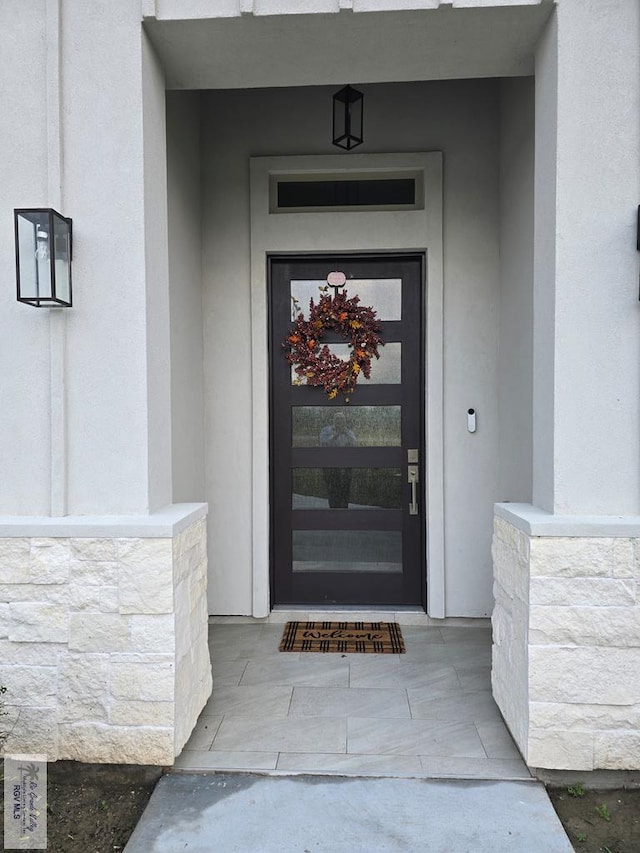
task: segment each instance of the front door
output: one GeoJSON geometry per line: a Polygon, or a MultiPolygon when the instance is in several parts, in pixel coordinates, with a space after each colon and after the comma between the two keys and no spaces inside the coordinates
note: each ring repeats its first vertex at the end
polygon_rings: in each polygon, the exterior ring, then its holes
{"type": "MultiPolygon", "coordinates": [[[[426,593],[424,563],[423,439],[424,431],[422,308],[424,257],[415,253],[365,256],[271,257],[269,265],[271,391],[270,429],[271,545],[272,602],[276,605],[349,605],[424,606],[426,593]],[[380,359],[373,361],[370,379],[361,378],[348,403],[341,395],[331,400],[322,388],[299,384],[281,346],[300,310],[307,316],[311,297],[317,301],[331,271],[344,272],[348,298],[358,295],[361,304],[374,308],[381,326],[380,359]]],[[[326,333],[323,340],[338,357],[348,358],[348,343],[337,333],[326,333]]]]}

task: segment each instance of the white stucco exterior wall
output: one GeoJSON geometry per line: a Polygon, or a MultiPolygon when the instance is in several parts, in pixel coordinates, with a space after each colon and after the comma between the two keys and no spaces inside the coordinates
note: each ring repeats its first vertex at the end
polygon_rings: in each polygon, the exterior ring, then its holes
{"type": "Polygon", "coordinates": [[[202,250],[200,126],[200,92],[175,94],[167,92],[167,148],[170,300],[171,336],[172,470],[173,502],[204,500],[203,345],[202,298],[202,250]]]}
{"type": "Polygon", "coordinates": [[[23,513],[31,512],[48,513],[50,500],[49,463],[49,421],[47,415],[50,399],[49,370],[49,318],[45,312],[36,313],[17,304],[15,300],[15,257],[11,207],[39,206],[47,194],[46,119],[46,88],[41,84],[46,77],[46,23],[40,3],[11,0],[0,4],[0,60],[3,85],[0,94],[0,183],[5,204],[0,232],[0,278],[5,284],[0,290],[0,361],[3,365],[1,398],[3,414],[0,421],[0,512],[23,513]]]}
{"type": "MultiPolygon", "coordinates": [[[[446,605],[448,615],[488,616],[492,609],[490,543],[492,505],[497,493],[498,447],[497,363],[499,300],[498,232],[498,87],[494,81],[366,86],[368,152],[444,151],[445,348],[445,509],[447,574],[446,605]],[[474,436],[466,431],[466,410],[472,406],[478,410],[479,430],[474,436]]],[[[249,195],[248,164],[249,156],[334,153],[329,138],[331,88],[203,93],[203,162],[205,181],[203,248],[205,347],[205,436],[207,459],[207,500],[214,510],[210,515],[210,613],[251,613],[251,481],[250,386],[249,195]],[[291,116],[295,116],[293,138],[291,116]]]]}
{"type": "Polygon", "coordinates": [[[500,307],[498,392],[499,396],[499,488],[500,500],[530,502],[532,498],[532,458],[533,304],[533,217],[534,169],[534,78],[514,78],[500,81],[500,307]]]}
{"type": "Polygon", "coordinates": [[[637,439],[640,423],[637,396],[640,380],[640,315],[638,311],[638,257],[635,244],[636,213],[640,187],[640,127],[637,119],[640,109],[640,55],[638,51],[640,8],[635,0],[617,0],[605,4],[592,0],[561,0],[537,55],[536,198],[536,298],[535,325],[536,376],[534,396],[535,474],[534,503],[556,513],[633,514],[640,510],[640,449],[637,439]],[[598,56],[598,62],[585,62],[585,56],[598,56]]]}
{"type": "Polygon", "coordinates": [[[533,350],[535,368],[533,378],[533,481],[532,492],[534,505],[553,511],[554,495],[554,352],[553,340],[555,331],[556,170],[557,100],[556,77],[557,55],[557,21],[554,15],[550,21],[541,40],[536,54],[535,149],[534,241],[533,350]]]}
{"type": "Polygon", "coordinates": [[[67,317],[67,379],[69,445],[68,468],[70,513],[146,512],[149,506],[145,264],[142,48],[138,22],[139,11],[129,3],[101,4],[101,15],[81,0],[65,0],[62,23],[62,76],[64,176],[64,213],[74,219],[74,307],[67,317]]]}
{"type": "Polygon", "coordinates": [[[146,320],[146,385],[148,444],[148,507],[151,512],[172,502],[171,378],[168,253],[166,121],[165,112],[165,85],[164,76],[157,57],[147,38],[143,34],[142,41],[143,139],[144,149],[144,197],[146,320]]]}
{"type": "MultiPolygon", "coordinates": [[[[0,512],[27,515],[146,512],[170,502],[169,332],[166,248],[166,207],[164,81],[156,59],[141,32],[139,4],[130,2],[102,3],[99,10],[77,0],[54,3],[2,3],[3,88],[0,111],[5,128],[0,143],[4,195],[8,207],[55,206],[73,219],[73,259],[74,309],[54,314],[15,303],[13,288],[3,288],[0,337],[4,361],[3,395],[7,394],[0,434],[2,477],[0,512]],[[52,422],[51,412],[60,411],[59,423],[52,422]],[[61,364],[52,381],[49,374],[55,364],[61,364]]],[[[3,280],[15,280],[11,225],[8,219],[1,237],[3,280]]]]}

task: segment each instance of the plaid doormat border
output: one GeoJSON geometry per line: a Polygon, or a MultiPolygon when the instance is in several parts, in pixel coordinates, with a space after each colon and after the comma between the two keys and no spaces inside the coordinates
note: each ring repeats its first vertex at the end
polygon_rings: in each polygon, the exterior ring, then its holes
{"type": "Polygon", "coordinates": [[[294,621],[286,623],[279,648],[281,652],[363,653],[383,653],[396,654],[406,652],[401,630],[397,623],[377,622],[341,622],[309,621],[303,622],[294,621]]]}

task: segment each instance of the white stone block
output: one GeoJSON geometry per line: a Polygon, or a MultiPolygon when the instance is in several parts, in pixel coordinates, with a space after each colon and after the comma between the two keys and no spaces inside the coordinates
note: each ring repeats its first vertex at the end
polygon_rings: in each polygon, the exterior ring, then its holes
{"type": "Polygon", "coordinates": [[[492,551],[494,563],[494,581],[500,584],[504,591],[511,597],[517,597],[526,602],[529,595],[529,573],[528,568],[521,560],[515,551],[508,549],[499,539],[494,539],[492,551]]]}
{"type": "Polygon", "coordinates": [[[529,639],[532,644],[623,647],[637,647],[636,663],[638,668],[640,681],[640,607],[577,607],[533,606],[530,613],[530,624],[529,639]]]}
{"type": "Polygon", "coordinates": [[[173,550],[174,558],[179,558],[180,556],[194,547],[201,547],[204,545],[206,554],[206,519],[200,519],[180,532],[173,542],[173,550]]]}
{"type": "Polygon", "coordinates": [[[70,609],[76,611],[88,611],[108,613],[118,613],[119,591],[117,586],[97,586],[81,584],[71,584],[69,594],[70,609]]]}
{"type": "Polygon", "coordinates": [[[189,580],[188,592],[191,609],[193,611],[198,606],[200,601],[206,598],[207,580],[206,576],[202,575],[194,574],[189,580]]]}
{"type": "Polygon", "coordinates": [[[531,539],[530,550],[530,576],[561,577],[612,577],[614,561],[614,538],[541,537],[531,539]]]}
{"type": "Polygon", "coordinates": [[[529,735],[526,751],[524,757],[529,767],[549,769],[583,770],[588,771],[594,769],[594,736],[592,732],[586,731],[538,731],[532,730],[529,735]]]}
{"type": "Polygon", "coordinates": [[[529,717],[532,729],[569,730],[611,731],[616,730],[640,730],[640,704],[632,705],[596,705],[581,703],[575,704],[540,702],[530,702],[529,717]]]}
{"type": "Polygon", "coordinates": [[[115,540],[111,539],[91,538],[74,538],[70,540],[71,553],[73,557],[78,560],[94,562],[117,562],[118,558],[117,550],[115,540]]]}
{"type": "Polygon", "coordinates": [[[131,642],[132,648],[140,652],[151,652],[158,653],[174,651],[175,644],[174,615],[134,615],[130,617],[131,631],[131,642]]]}
{"type": "Polygon", "coordinates": [[[29,562],[29,558],[31,545],[31,541],[29,538],[17,537],[2,537],[0,540],[0,558],[3,566],[7,566],[20,567],[29,562]]]}
{"type": "MultiPolygon", "coordinates": [[[[9,604],[4,603],[0,603],[0,638],[7,638],[9,634],[9,629],[11,622],[9,604]]],[[[2,660],[1,656],[0,660],[2,660]]]]}
{"type": "Polygon", "coordinates": [[[169,663],[118,663],[112,662],[111,673],[111,691],[114,698],[147,701],[174,701],[174,674],[175,668],[173,661],[169,663]]]}
{"type": "Polygon", "coordinates": [[[59,710],[59,718],[61,722],[89,721],[107,721],[108,709],[109,696],[108,692],[110,660],[108,654],[69,654],[61,661],[58,692],[59,710]]]}
{"type": "Polygon", "coordinates": [[[202,572],[204,565],[203,555],[200,548],[197,545],[188,550],[185,555],[189,573],[192,573],[199,576],[202,572]]]}
{"type": "Polygon", "coordinates": [[[69,596],[68,584],[50,585],[49,584],[8,584],[0,586],[0,601],[5,603],[22,602],[43,602],[49,604],[58,604],[68,606],[69,596]]]}
{"type": "Polygon", "coordinates": [[[529,646],[529,688],[531,701],[579,703],[607,705],[631,705],[640,702],[640,650],[632,648],[611,648],[543,646],[529,646]]]}
{"type": "Polygon", "coordinates": [[[506,521],[498,516],[494,516],[494,535],[503,542],[513,551],[517,551],[518,542],[517,529],[506,521]]]}
{"type": "Polygon", "coordinates": [[[120,571],[119,598],[119,612],[127,614],[164,614],[173,612],[173,572],[171,563],[154,562],[152,566],[142,561],[138,563],[122,563],[120,571]]]}
{"type": "Polygon", "coordinates": [[[109,719],[110,724],[118,726],[174,726],[174,702],[125,700],[114,700],[111,705],[109,719]]]}
{"type": "Polygon", "coordinates": [[[169,765],[173,764],[173,731],[170,727],[156,728],[135,726],[125,727],[94,723],[94,724],[67,724],[59,726],[59,758],[94,763],[100,763],[169,765]]]}
{"type": "Polygon", "coordinates": [[[105,613],[117,613],[119,609],[119,590],[117,586],[105,586],[101,588],[100,595],[100,610],[105,613]]]}
{"type": "Polygon", "coordinates": [[[6,665],[47,666],[57,666],[61,656],[67,653],[67,643],[59,644],[46,642],[42,643],[19,642],[15,643],[8,640],[0,640],[0,661],[6,665]]]}
{"type": "Polygon", "coordinates": [[[31,543],[30,558],[30,575],[32,583],[41,584],[58,584],[67,582],[69,578],[70,554],[69,540],[65,539],[32,539],[31,543]]]}
{"type": "Polygon", "coordinates": [[[191,605],[189,591],[188,579],[186,579],[177,586],[175,593],[175,618],[176,646],[180,653],[190,645],[192,636],[191,615],[191,605]]]}
{"type": "Polygon", "coordinates": [[[532,605],[581,605],[597,607],[630,606],[636,602],[636,582],[630,579],[596,578],[561,578],[535,577],[531,579],[530,592],[530,600],[532,605]]]}
{"type": "Polygon", "coordinates": [[[7,705],[7,709],[9,713],[6,728],[10,733],[4,745],[4,751],[8,753],[44,753],[51,761],[58,757],[58,728],[55,708],[36,706],[18,708],[7,705]]]}
{"type": "Polygon", "coordinates": [[[100,612],[101,608],[100,603],[102,587],[96,585],[93,586],[82,584],[73,583],[69,585],[69,606],[72,611],[80,611],[87,610],[95,612],[100,612]]]}
{"type": "Polygon", "coordinates": [[[8,704],[19,706],[29,706],[36,703],[41,707],[48,707],[55,706],[57,693],[57,668],[52,666],[26,666],[22,665],[6,666],[0,664],[0,684],[7,688],[7,692],[4,696],[4,701],[8,704]]]}
{"type": "Polygon", "coordinates": [[[613,569],[613,576],[616,578],[633,578],[637,577],[637,558],[635,545],[633,540],[629,539],[615,539],[613,543],[614,558],[613,569]]]}
{"type": "Polygon", "coordinates": [[[119,562],[132,567],[151,570],[160,569],[173,564],[171,539],[117,539],[116,541],[119,562]]]}
{"type": "Polygon", "coordinates": [[[14,642],[43,642],[62,643],[67,642],[69,635],[69,615],[68,610],[65,606],[40,602],[12,602],[10,606],[10,615],[11,623],[9,633],[9,639],[14,642]]]}
{"type": "Polygon", "coordinates": [[[637,583],[640,583],[640,539],[632,540],[633,544],[634,558],[633,569],[634,573],[634,577],[637,583]]]}
{"type": "Polygon", "coordinates": [[[30,579],[30,540],[23,538],[0,538],[0,584],[28,583],[30,579]]]}
{"type": "Polygon", "coordinates": [[[131,635],[129,618],[118,614],[86,613],[71,614],[70,620],[69,647],[71,651],[106,653],[131,650],[131,635]]]}
{"type": "Polygon", "coordinates": [[[618,732],[596,733],[594,739],[594,769],[631,770],[640,770],[640,732],[626,732],[618,732]]]}
{"type": "Polygon", "coordinates": [[[73,583],[88,585],[105,585],[114,586],[118,585],[119,577],[119,564],[116,562],[81,560],[73,559],[70,562],[70,577],[73,583]]]}
{"type": "Polygon", "coordinates": [[[176,672],[176,730],[175,735],[176,753],[180,750],[188,738],[202,710],[211,694],[212,686],[212,671],[206,642],[202,642],[190,649],[178,666],[176,672]]]}

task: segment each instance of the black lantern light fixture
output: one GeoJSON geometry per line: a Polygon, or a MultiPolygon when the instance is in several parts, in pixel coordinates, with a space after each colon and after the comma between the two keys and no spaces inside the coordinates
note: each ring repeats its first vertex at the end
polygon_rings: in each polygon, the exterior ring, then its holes
{"type": "Polygon", "coordinates": [[[347,85],[333,95],[333,144],[346,150],[350,150],[363,143],[363,93],[347,85]]]}
{"type": "Polygon", "coordinates": [[[72,220],[63,216],[51,208],[14,209],[17,283],[17,301],[38,307],[72,307],[71,267],[72,237],[72,220]]]}

